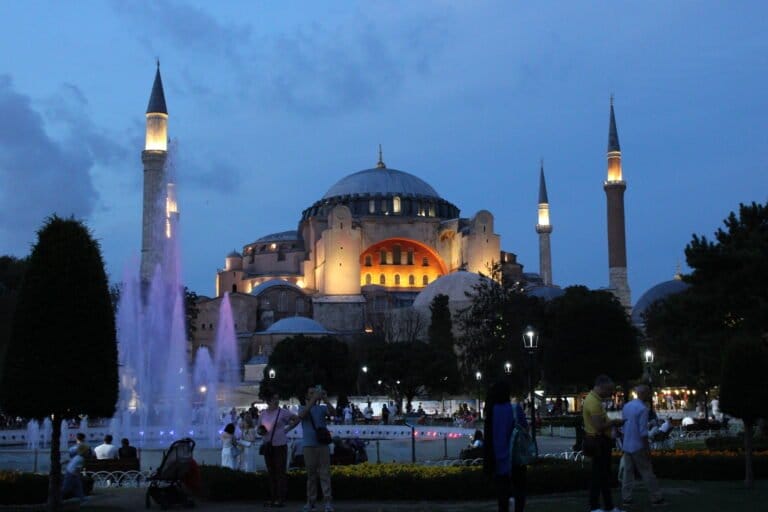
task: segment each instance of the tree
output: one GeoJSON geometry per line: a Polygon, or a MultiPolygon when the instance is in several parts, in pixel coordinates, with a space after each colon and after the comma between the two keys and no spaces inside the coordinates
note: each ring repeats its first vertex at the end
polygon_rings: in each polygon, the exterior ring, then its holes
{"type": "Polygon", "coordinates": [[[546,343],[542,343],[544,376],[548,389],[556,393],[562,392],[564,388],[589,389],[597,375],[608,373],[616,382],[625,383],[641,376],[642,370],[641,355],[638,344],[638,335],[623,307],[612,293],[602,290],[590,290],[583,286],[573,286],[565,289],[565,294],[554,299],[548,304],[546,327],[544,331],[546,343]]]}
{"type": "Polygon", "coordinates": [[[264,372],[262,384],[278,393],[281,398],[286,399],[296,396],[303,404],[308,387],[319,384],[330,394],[347,395],[354,387],[357,375],[357,365],[352,358],[347,344],[334,337],[310,338],[300,335],[283,339],[275,346],[264,372]],[[269,378],[270,369],[275,371],[275,378],[269,378]]]}
{"type": "MultiPolygon", "coordinates": [[[[8,414],[39,419],[50,415],[52,422],[52,447],[59,446],[62,420],[82,414],[104,418],[113,416],[118,395],[117,351],[114,314],[99,246],[82,222],[71,219],[65,220],[53,215],[40,229],[19,294],[0,390],[0,405],[8,414]]],[[[48,505],[51,510],[61,509],[61,468],[59,450],[52,449],[48,505]]]]}
{"type": "Polygon", "coordinates": [[[722,368],[720,403],[722,411],[743,420],[744,427],[745,467],[745,487],[752,488],[754,481],[752,462],[753,432],[757,419],[766,418],[765,406],[768,401],[768,347],[765,340],[750,338],[739,338],[729,342],[725,351],[722,368]]]}
{"type": "Polygon", "coordinates": [[[763,339],[768,331],[768,205],[753,203],[749,205],[740,204],[738,216],[732,211],[724,222],[725,229],[719,227],[712,242],[704,236],[695,235],[685,250],[686,260],[693,273],[682,278],[692,286],[684,292],[672,297],[650,309],[646,316],[646,332],[661,356],[678,369],[683,384],[695,383],[704,391],[718,383],[723,352],[730,340],[742,335],[756,339],[763,339]]]}
{"type": "Polygon", "coordinates": [[[28,262],[28,258],[18,258],[11,256],[0,256],[0,381],[2,381],[2,371],[5,352],[10,338],[10,329],[13,316],[16,306],[18,293],[28,262]]]}
{"type": "Polygon", "coordinates": [[[484,382],[492,382],[501,378],[507,378],[513,392],[519,393],[527,389],[527,374],[528,356],[523,349],[522,334],[527,325],[531,325],[539,329],[544,325],[544,313],[543,304],[540,299],[526,295],[518,283],[504,281],[500,266],[496,263],[491,270],[491,278],[480,281],[471,294],[472,305],[457,315],[457,323],[461,334],[457,340],[459,367],[466,388],[474,388],[478,386],[475,377],[477,371],[481,372],[484,382]],[[504,369],[506,361],[512,364],[512,375],[506,375],[504,369]]]}
{"type": "Polygon", "coordinates": [[[185,322],[188,340],[192,340],[197,329],[196,326],[196,322],[199,312],[199,305],[198,307],[199,298],[198,294],[185,286],[184,291],[185,317],[185,322]]]}
{"type": "Polygon", "coordinates": [[[457,360],[451,313],[449,306],[449,296],[438,293],[434,298],[430,306],[431,320],[428,332],[428,342],[434,354],[433,364],[429,364],[426,385],[430,392],[442,394],[458,391],[459,383],[458,360],[457,360]]]}

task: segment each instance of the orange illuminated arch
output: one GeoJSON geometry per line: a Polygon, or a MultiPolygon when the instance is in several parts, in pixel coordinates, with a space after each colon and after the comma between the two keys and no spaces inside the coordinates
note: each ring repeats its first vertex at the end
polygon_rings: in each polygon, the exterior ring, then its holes
{"type": "Polygon", "coordinates": [[[394,288],[422,288],[427,284],[447,273],[447,267],[438,254],[430,247],[420,242],[411,239],[401,238],[390,238],[369,246],[360,256],[361,272],[360,281],[362,286],[370,284],[366,278],[366,274],[385,276],[386,286],[394,288]],[[396,278],[404,275],[415,276],[406,280],[396,278]]]}

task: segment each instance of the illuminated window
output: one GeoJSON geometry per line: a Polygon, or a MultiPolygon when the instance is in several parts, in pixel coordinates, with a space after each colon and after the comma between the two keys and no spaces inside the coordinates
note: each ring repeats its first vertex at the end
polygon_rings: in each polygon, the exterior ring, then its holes
{"type": "Polygon", "coordinates": [[[398,274],[397,273],[394,277],[394,282],[396,286],[399,286],[400,284],[400,275],[398,274]]]}
{"type": "Polygon", "coordinates": [[[422,279],[422,283],[424,286],[428,285],[428,276],[426,275],[424,275],[422,279]]]}
{"type": "Polygon", "coordinates": [[[394,245],[393,250],[393,256],[392,260],[394,265],[400,265],[401,263],[401,249],[400,245],[394,245]]]}
{"type": "Polygon", "coordinates": [[[423,257],[422,262],[422,266],[429,266],[429,261],[428,257],[423,257]]]}
{"type": "Polygon", "coordinates": [[[371,255],[366,255],[365,258],[365,266],[372,266],[372,259],[371,255]]]}
{"type": "Polygon", "coordinates": [[[395,196],[393,199],[393,212],[396,213],[400,213],[401,211],[401,201],[399,196],[395,196]]]}
{"type": "Polygon", "coordinates": [[[369,199],[369,205],[368,210],[370,214],[375,213],[375,200],[371,199],[370,201],[369,199]]]}
{"type": "Polygon", "coordinates": [[[385,249],[381,249],[380,252],[380,264],[382,265],[386,265],[387,263],[387,252],[385,249]]]}
{"type": "Polygon", "coordinates": [[[434,204],[430,204],[429,207],[428,215],[431,217],[434,217],[435,215],[435,208],[434,204]]]}
{"type": "Polygon", "coordinates": [[[415,276],[413,275],[409,275],[409,284],[410,286],[414,286],[415,284],[415,276]]]}
{"type": "Polygon", "coordinates": [[[386,278],[384,274],[381,274],[379,280],[379,284],[384,285],[386,284],[386,278]]]}
{"type": "Polygon", "coordinates": [[[372,278],[371,274],[366,274],[365,279],[365,284],[368,285],[372,284],[372,278]]]}

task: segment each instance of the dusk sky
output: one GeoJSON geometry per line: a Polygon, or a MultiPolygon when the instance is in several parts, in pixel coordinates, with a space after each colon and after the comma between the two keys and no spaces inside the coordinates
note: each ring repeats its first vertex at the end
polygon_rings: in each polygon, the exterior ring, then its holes
{"type": "Polygon", "coordinates": [[[101,242],[111,280],[119,280],[126,266],[139,260],[144,116],[159,56],[169,114],[169,135],[175,141],[185,283],[200,294],[213,295],[216,272],[227,253],[266,234],[296,228],[302,212],[345,175],[376,166],[378,144],[382,144],[386,165],[421,177],[469,218],[482,208],[492,211],[503,249],[517,254],[526,271],[538,272],[538,244],[535,229],[539,160],[543,158],[551,207],[554,283],[604,288],[608,282],[605,200],[606,155],[610,94],[614,94],[626,189],[628,275],[634,302],[651,285],[671,278],[693,233],[711,235],[738,203],[768,200],[768,2],[509,2],[407,0],[370,2],[52,1],[0,1],[0,254],[27,255],[44,218],[55,212],[84,219],[101,242]]]}

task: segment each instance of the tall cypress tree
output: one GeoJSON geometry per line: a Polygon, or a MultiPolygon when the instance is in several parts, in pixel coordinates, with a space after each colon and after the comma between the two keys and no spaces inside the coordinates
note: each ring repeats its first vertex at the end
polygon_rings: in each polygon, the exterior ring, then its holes
{"type": "Polygon", "coordinates": [[[84,414],[94,417],[109,417],[113,415],[118,394],[117,352],[114,313],[99,245],[80,221],[52,216],[38,232],[38,240],[31,253],[29,265],[19,292],[0,390],[0,405],[7,413],[27,418],[51,417],[53,427],[48,505],[50,510],[59,510],[61,506],[61,468],[59,446],[61,420],[84,414]]]}

